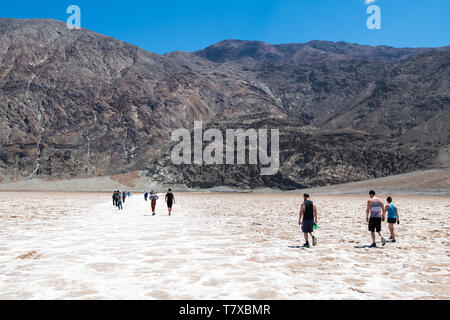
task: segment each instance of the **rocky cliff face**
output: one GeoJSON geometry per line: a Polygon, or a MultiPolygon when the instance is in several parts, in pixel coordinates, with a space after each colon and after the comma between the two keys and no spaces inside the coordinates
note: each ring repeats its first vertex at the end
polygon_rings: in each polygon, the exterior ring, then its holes
{"type": "Polygon", "coordinates": [[[266,186],[270,187],[291,188],[352,181],[433,167],[449,142],[450,98],[450,52],[448,47],[436,49],[401,49],[315,41],[309,43],[273,46],[265,43],[227,40],[195,53],[175,52],[163,56],[147,52],[129,44],[85,30],[68,30],[63,23],[50,20],[24,20],[0,19],[0,176],[22,178],[37,176],[66,177],[118,174],[148,168],[150,177],[156,181],[203,187],[226,185],[250,188],[266,186]],[[170,134],[175,128],[192,128],[194,120],[202,120],[210,126],[224,130],[228,128],[279,128],[282,153],[280,173],[271,177],[260,177],[258,166],[173,166],[170,161],[170,134]]]}
{"type": "Polygon", "coordinates": [[[160,150],[168,143],[171,129],[192,125],[194,119],[210,120],[219,110],[231,108],[242,109],[244,103],[249,108],[265,108],[266,103],[260,103],[257,95],[250,100],[245,98],[251,91],[243,83],[200,75],[184,64],[174,59],[146,52],[134,46],[85,30],[68,30],[63,23],[53,21],[0,19],[0,108],[2,115],[0,122],[0,167],[3,172],[22,176],[37,175],[63,176],[106,175],[125,172],[145,167],[150,159],[160,156],[160,150]],[[241,93],[240,99],[228,94],[230,92],[241,93]]]}
{"type": "MultiPolygon", "coordinates": [[[[297,120],[287,117],[272,117],[266,114],[254,114],[237,116],[212,122],[205,126],[204,131],[210,128],[219,128],[224,138],[226,129],[233,128],[246,130],[256,128],[281,128],[279,140],[280,152],[279,158],[280,162],[279,170],[274,176],[261,176],[261,165],[199,165],[191,164],[173,165],[169,152],[150,164],[147,175],[151,180],[167,184],[180,184],[198,188],[210,188],[218,186],[228,186],[244,189],[260,188],[269,186],[285,190],[322,186],[381,177],[434,167],[434,162],[438,154],[438,149],[430,146],[414,147],[382,135],[373,135],[366,132],[350,129],[321,129],[303,126],[297,120]]],[[[247,144],[246,151],[247,162],[249,155],[249,149],[247,144]]],[[[203,143],[203,150],[210,143],[203,143]]],[[[194,141],[194,135],[190,138],[194,141]]]]}
{"type": "MultiPolygon", "coordinates": [[[[350,58],[388,63],[393,63],[398,62],[410,56],[425,52],[431,50],[426,48],[396,48],[384,46],[374,47],[343,42],[317,41],[313,41],[302,44],[289,44],[273,45],[258,41],[246,41],[229,39],[222,41],[207,48],[196,52],[194,54],[213,62],[220,63],[228,62],[240,64],[248,64],[259,65],[262,63],[289,63],[290,65],[318,63],[328,61],[348,60],[350,58]]],[[[437,51],[444,51],[449,50],[449,47],[434,49],[437,51]]]]}

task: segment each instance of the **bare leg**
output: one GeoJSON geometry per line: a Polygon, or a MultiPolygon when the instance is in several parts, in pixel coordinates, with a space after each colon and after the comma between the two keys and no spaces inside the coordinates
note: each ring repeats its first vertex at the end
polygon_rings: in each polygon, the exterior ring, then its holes
{"type": "Polygon", "coordinates": [[[310,234],[312,238],[312,245],[315,246],[317,245],[317,238],[316,240],[314,232],[311,232],[310,234]]]}
{"type": "Polygon", "coordinates": [[[395,240],[394,225],[393,223],[389,223],[389,227],[390,235],[391,236],[393,240],[395,240]]]}
{"type": "Polygon", "coordinates": [[[307,243],[308,241],[308,233],[304,233],[305,242],[307,243]]]}
{"type": "Polygon", "coordinates": [[[376,243],[375,232],[371,232],[372,243],[376,243]]]}
{"type": "Polygon", "coordinates": [[[381,232],[378,232],[379,236],[380,236],[383,247],[385,244],[385,240],[381,234],[381,232]]]}

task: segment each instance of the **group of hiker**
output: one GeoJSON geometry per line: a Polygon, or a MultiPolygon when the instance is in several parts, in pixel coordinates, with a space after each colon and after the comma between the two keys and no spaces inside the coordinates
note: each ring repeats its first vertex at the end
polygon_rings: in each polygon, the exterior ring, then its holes
{"type": "MultiPolygon", "coordinates": [[[[389,228],[391,242],[396,242],[394,227],[396,223],[400,224],[398,209],[393,203],[393,200],[391,196],[386,198],[387,203],[385,206],[382,200],[376,197],[376,192],[373,190],[369,190],[369,199],[367,203],[366,214],[366,223],[371,234],[372,242],[371,247],[376,247],[376,236],[375,231],[380,236],[382,245],[383,247],[385,245],[386,241],[382,235],[381,232],[382,221],[386,221],[386,212],[387,214],[387,221],[389,228]]],[[[312,244],[314,247],[317,243],[317,239],[313,230],[317,229],[318,220],[317,207],[311,200],[310,195],[305,193],[303,196],[305,201],[300,206],[299,220],[305,239],[305,243],[302,247],[310,248],[309,237],[310,234],[312,238],[312,244]]]]}
{"type": "Polygon", "coordinates": [[[131,197],[131,192],[124,191],[122,192],[118,190],[116,191],[114,191],[112,196],[113,202],[113,206],[117,207],[119,210],[123,210],[123,204],[124,204],[127,197],[131,197]]]}
{"type": "MultiPolygon", "coordinates": [[[[152,213],[153,217],[156,213],[155,214],[156,206],[156,201],[160,198],[157,194],[157,192],[151,191],[150,192],[146,192],[144,193],[144,197],[145,201],[149,200],[151,204],[152,213]]],[[[172,213],[172,207],[174,203],[175,205],[175,197],[171,189],[169,187],[168,191],[165,196],[165,201],[167,205],[168,209],[168,213],[170,217],[172,213]]]]}
{"type": "MultiPolygon", "coordinates": [[[[394,227],[396,223],[400,224],[398,209],[394,204],[391,196],[387,197],[385,206],[382,200],[377,197],[375,190],[369,191],[369,199],[367,203],[366,214],[366,222],[368,225],[368,229],[371,233],[372,243],[369,247],[376,247],[376,232],[380,237],[382,247],[387,243],[381,233],[382,222],[386,220],[387,213],[387,221],[389,228],[391,242],[396,242],[394,227]]],[[[299,220],[298,222],[304,235],[305,243],[303,247],[310,248],[309,237],[311,235],[313,247],[317,245],[317,239],[314,232],[317,228],[318,222],[318,212],[317,207],[311,199],[310,195],[305,193],[303,196],[304,200],[300,207],[299,220]]],[[[131,196],[131,192],[125,192],[115,191],[113,194],[113,205],[122,210],[126,198],[131,196]]],[[[159,198],[157,191],[144,192],[144,197],[145,201],[150,201],[151,205],[152,215],[155,217],[156,203],[159,198]]],[[[175,197],[170,187],[165,196],[165,201],[167,205],[169,217],[172,213],[172,207],[175,202],[175,197]]]]}
{"type": "MultiPolygon", "coordinates": [[[[113,200],[113,206],[117,207],[119,210],[123,210],[123,204],[125,203],[125,199],[131,197],[131,192],[121,192],[118,190],[113,192],[112,198],[113,200]]],[[[145,201],[149,200],[151,204],[152,215],[155,215],[156,206],[156,202],[159,198],[156,192],[152,191],[148,192],[146,191],[144,194],[145,201]]],[[[172,213],[172,207],[175,202],[175,197],[171,189],[169,189],[165,196],[165,201],[167,205],[168,209],[169,217],[172,213]]]]}

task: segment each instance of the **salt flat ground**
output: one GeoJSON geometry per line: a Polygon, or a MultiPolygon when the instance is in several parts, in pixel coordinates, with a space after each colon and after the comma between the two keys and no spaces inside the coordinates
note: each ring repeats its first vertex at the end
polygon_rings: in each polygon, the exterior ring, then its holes
{"type": "MultiPolygon", "coordinates": [[[[173,216],[169,217],[163,199],[158,200],[156,217],[150,216],[150,203],[144,201],[142,194],[136,194],[125,202],[123,212],[112,207],[111,195],[103,193],[25,192],[0,192],[0,299],[449,299],[450,233],[449,223],[450,197],[417,197],[397,196],[393,199],[400,209],[401,223],[398,227],[398,242],[372,249],[362,247],[371,243],[365,220],[366,196],[348,195],[319,195],[312,197],[319,208],[318,246],[310,249],[294,248],[304,243],[297,223],[300,198],[298,194],[176,194],[176,203],[173,216]]],[[[383,234],[388,237],[387,224],[383,222],[383,234]]]]}

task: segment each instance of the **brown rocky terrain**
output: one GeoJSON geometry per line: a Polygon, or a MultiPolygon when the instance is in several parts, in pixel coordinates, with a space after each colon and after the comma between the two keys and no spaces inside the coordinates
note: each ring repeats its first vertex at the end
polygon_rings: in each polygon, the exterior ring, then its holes
{"type": "Polygon", "coordinates": [[[185,65],[173,59],[144,51],[134,46],[85,30],[68,30],[63,23],[53,21],[0,19],[0,109],[2,113],[0,125],[1,135],[0,166],[2,173],[25,177],[40,175],[62,177],[119,174],[145,167],[149,160],[158,157],[162,148],[166,145],[171,129],[192,125],[194,119],[208,120],[218,111],[230,106],[243,109],[243,102],[249,108],[265,108],[266,103],[256,95],[252,101],[244,99],[250,90],[242,83],[231,81],[222,83],[197,74],[185,65]],[[241,101],[225,95],[226,90],[242,93],[241,101]]]}
{"type": "Polygon", "coordinates": [[[375,47],[352,44],[315,41],[304,44],[271,45],[260,42],[227,40],[195,53],[175,52],[164,55],[153,54],[126,43],[86,30],[68,30],[63,22],[48,20],[28,20],[0,19],[0,177],[5,181],[33,178],[65,178],[121,175],[140,170],[148,170],[147,178],[158,183],[175,183],[193,187],[231,186],[242,188],[274,187],[284,189],[303,188],[375,178],[449,165],[448,159],[450,108],[450,47],[436,49],[375,47]],[[232,128],[280,128],[281,168],[276,176],[260,177],[258,166],[173,166],[169,159],[171,131],[178,128],[192,128],[194,120],[203,120],[207,126],[221,129],[232,128]]]}
{"type": "Polygon", "coordinates": [[[436,169],[420,171],[374,179],[348,183],[311,189],[301,190],[305,192],[328,194],[365,194],[372,189],[376,190],[377,194],[391,195],[395,194],[400,195],[435,195],[450,196],[450,169],[442,169],[436,169]]]}
{"type": "Polygon", "coordinates": [[[230,186],[242,189],[252,189],[266,186],[282,189],[301,189],[376,178],[403,173],[436,166],[437,149],[429,146],[424,146],[420,148],[412,148],[386,136],[369,134],[364,131],[359,131],[352,129],[321,129],[301,126],[299,122],[294,119],[286,118],[276,118],[265,115],[256,114],[251,116],[236,116],[231,119],[210,122],[204,129],[213,128],[219,128],[225,138],[225,130],[230,127],[241,128],[245,130],[253,128],[280,128],[280,170],[275,176],[260,176],[260,165],[195,165],[191,164],[173,165],[169,152],[149,165],[147,177],[154,181],[167,184],[184,184],[191,187],[210,188],[217,186],[230,186]]]}

